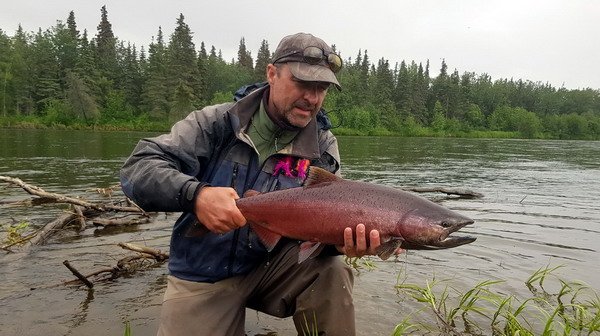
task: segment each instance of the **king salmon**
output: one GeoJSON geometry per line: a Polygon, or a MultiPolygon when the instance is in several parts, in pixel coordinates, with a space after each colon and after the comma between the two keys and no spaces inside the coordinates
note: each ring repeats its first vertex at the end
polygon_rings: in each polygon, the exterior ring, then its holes
{"type": "MultiPolygon", "coordinates": [[[[473,222],[473,220],[415,194],[385,186],[366,182],[347,180],[318,167],[310,167],[307,178],[302,187],[293,188],[265,193],[251,192],[236,201],[238,207],[252,229],[269,252],[273,249],[282,236],[307,242],[301,249],[299,258],[300,262],[316,254],[322,244],[331,245],[344,245],[344,229],[348,227],[354,228],[361,223],[365,225],[366,232],[377,229],[382,243],[377,250],[377,255],[383,259],[387,259],[399,248],[415,250],[432,250],[445,249],[475,242],[475,237],[450,235],[473,222]]],[[[209,232],[204,225],[191,225],[185,236],[200,236],[209,232]]]]}
{"type": "Polygon", "coordinates": [[[377,184],[343,179],[327,171],[317,167],[311,167],[303,187],[280,190],[237,199],[237,206],[253,230],[267,249],[272,250],[282,236],[303,241],[333,245],[344,245],[343,231],[347,227],[355,228],[358,223],[364,224],[367,233],[374,229],[379,231],[382,243],[376,253],[383,259],[387,259],[398,247],[405,249],[443,249],[455,247],[473,242],[476,238],[468,236],[456,236],[450,235],[475,221],[448,209],[426,199],[408,192],[377,184]]]}

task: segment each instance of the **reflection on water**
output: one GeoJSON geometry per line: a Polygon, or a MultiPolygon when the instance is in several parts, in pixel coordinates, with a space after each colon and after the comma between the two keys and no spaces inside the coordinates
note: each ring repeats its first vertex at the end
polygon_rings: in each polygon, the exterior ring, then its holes
{"type": "MultiPolygon", "coordinates": [[[[356,279],[357,324],[361,335],[387,335],[406,315],[421,307],[408,298],[397,295],[393,285],[406,278],[415,283],[423,283],[428,279],[454,279],[455,285],[470,288],[483,280],[498,279],[506,280],[500,287],[504,292],[517,295],[526,291],[523,283],[534,271],[547,265],[564,265],[560,272],[568,279],[584,281],[596,290],[600,290],[600,275],[596,272],[600,258],[600,142],[556,141],[355,137],[339,137],[344,177],[394,186],[438,186],[467,188],[485,194],[483,199],[461,199],[422,194],[441,201],[443,205],[475,219],[475,224],[462,230],[478,238],[477,242],[454,249],[438,251],[411,251],[395,260],[383,261],[373,259],[378,269],[371,272],[361,272],[356,279]]],[[[91,227],[80,233],[68,232],[26,256],[8,254],[0,258],[0,330],[7,334],[31,335],[122,334],[125,321],[131,321],[133,335],[154,334],[165,281],[166,265],[146,270],[131,277],[96,285],[92,294],[81,288],[70,287],[30,290],[70,279],[70,274],[61,264],[66,258],[84,272],[112,266],[127,253],[115,245],[126,240],[167,250],[171,226],[177,214],[159,216],[153,223],[123,230],[102,230],[91,227]]],[[[139,138],[145,133],[31,131],[0,130],[0,175],[10,175],[38,185],[48,190],[79,195],[97,187],[107,187],[117,183],[118,169],[139,138]]],[[[35,209],[0,207],[0,224],[5,225],[24,219],[38,226],[53,218],[60,210],[53,207],[35,209]]],[[[282,335],[293,335],[292,321],[276,319],[249,311],[247,327],[250,334],[266,334],[275,329],[282,335]]],[[[21,190],[0,186],[0,202],[28,198],[21,190]]]]}

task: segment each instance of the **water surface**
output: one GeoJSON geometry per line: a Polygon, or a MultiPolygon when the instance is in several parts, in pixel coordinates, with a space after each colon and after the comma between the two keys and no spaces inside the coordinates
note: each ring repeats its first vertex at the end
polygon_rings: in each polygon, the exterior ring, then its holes
{"type": "MultiPolygon", "coordinates": [[[[377,269],[358,273],[355,282],[355,298],[359,335],[388,335],[405,316],[421,306],[405,296],[397,295],[394,284],[405,279],[422,284],[431,279],[450,279],[454,286],[467,290],[480,281],[498,279],[507,280],[498,288],[508,294],[529,295],[523,283],[535,270],[548,266],[564,265],[559,274],[567,279],[583,281],[598,291],[600,287],[600,205],[600,142],[569,141],[400,138],[367,137],[339,137],[344,177],[392,186],[438,186],[467,188],[485,194],[482,199],[463,199],[437,194],[422,194],[474,219],[476,223],[463,231],[478,238],[476,242],[453,249],[438,251],[410,251],[395,260],[383,261],[372,259],[377,269]]],[[[3,335],[115,335],[123,333],[125,321],[130,321],[134,335],[151,335],[155,333],[161,298],[165,287],[166,265],[160,265],[136,274],[96,285],[92,293],[78,287],[41,288],[72,278],[62,262],[67,259],[84,273],[115,265],[117,260],[129,254],[115,245],[120,242],[133,242],[167,250],[171,227],[178,214],[162,214],[152,223],[124,229],[103,229],[90,226],[80,233],[66,231],[27,255],[5,254],[0,257],[0,329],[3,335]]],[[[117,184],[118,170],[139,139],[149,133],[28,130],[0,130],[0,174],[19,178],[50,191],[76,195],[87,195],[97,187],[108,187],[117,184]]],[[[14,208],[0,205],[0,223],[3,227],[24,220],[40,227],[63,210],[54,206],[35,208],[14,208]]],[[[280,335],[294,335],[292,321],[276,319],[248,310],[247,328],[250,335],[275,331],[280,335]]],[[[22,190],[1,184],[0,202],[29,198],[22,190]]]]}

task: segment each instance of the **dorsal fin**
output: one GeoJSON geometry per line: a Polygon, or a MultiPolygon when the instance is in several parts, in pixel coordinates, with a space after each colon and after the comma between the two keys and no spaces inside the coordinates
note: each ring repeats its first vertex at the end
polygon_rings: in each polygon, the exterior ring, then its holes
{"type": "Polygon", "coordinates": [[[338,181],[343,179],[334,174],[324,169],[312,165],[309,169],[308,175],[304,183],[304,186],[313,186],[317,185],[321,183],[338,181]]]}

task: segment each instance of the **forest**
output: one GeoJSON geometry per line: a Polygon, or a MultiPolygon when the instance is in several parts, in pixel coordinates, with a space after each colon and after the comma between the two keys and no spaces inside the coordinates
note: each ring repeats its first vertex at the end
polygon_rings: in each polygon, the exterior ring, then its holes
{"type": "MultiPolygon", "coordinates": [[[[193,110],[211,104],[231,101],[236,90],[242,86],[264,80],[264,70],[272,55],[269,42],[263,39],[254,59],[242,36],[236,58],[226,61],[216,46],[194,45],[192,32],[182,13],[176,20],[175,30],[166,37],[160,26],[147,48],[118,39],[112,29],[107,10],[103,5],[96,32],[78,31],[74,11],[50,28],[29,32],[19,25],[13,34],[0,28],[0,127],[36,127],[163,131],[193,110]]],[[[435,76],[430,76],[430,62],[371,60],[367,50],[359,50],[350,58],[333,45],[344,61],[344,66],[338,75],[343,91],[330,88],[324,107],[332,121],[334,133],[340,135],[377,135],[467,137],[489,137],[600,140],[600,90],[592,88],[569,89],[523,79],[493,79],[485,73],[451,71],[443,59],[435,76]]]]}

